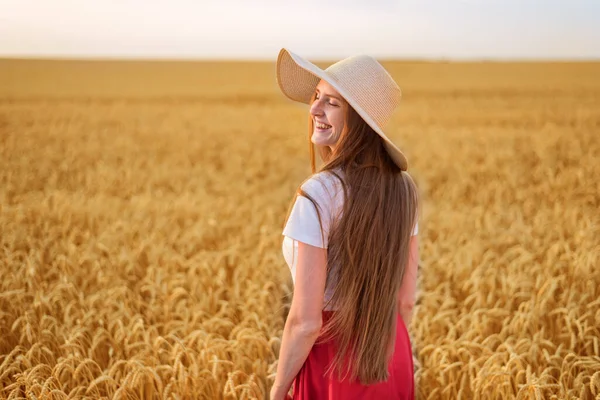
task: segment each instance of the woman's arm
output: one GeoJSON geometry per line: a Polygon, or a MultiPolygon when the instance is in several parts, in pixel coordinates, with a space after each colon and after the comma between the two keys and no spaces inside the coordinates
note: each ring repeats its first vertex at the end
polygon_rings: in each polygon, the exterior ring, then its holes
{"type": "Polygon", "coordinates": [[[320,332],[322,325],[322,311],[325,285],[326,281],[326,270],[327,250],[298,241],[298,260],[296,269],[295,286],[289,314],[284,327],[276,376],[271,392],[271,400],[285,399],[294,379],[304,363],[320,332]]]}
{"type": "Polygon", "coordinates": [[[416,299],[417,277],[419,258],[418,235],[411,236],[409,247],[409,254],[407,266],[399,292],[398,299],[398,309],[407,328],[410,324],[412,314],[416,299]]]}

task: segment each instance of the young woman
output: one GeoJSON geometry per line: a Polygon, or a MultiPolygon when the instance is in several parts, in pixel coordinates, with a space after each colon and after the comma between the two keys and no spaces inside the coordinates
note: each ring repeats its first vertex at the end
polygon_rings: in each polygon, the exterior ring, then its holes
{"type": "Polygon", "coordinates": [[[293,399],[414,399],[413,360],[408,330],[415,297],[418,260],[418,194],[416,186],[406,171],[408,164],[405,156],[383,131],[400,100],[400,89],[384,68],[370,56],[355,56],[342,60],[324,70],[283,48],[277,59],[277,81],[283,93],[293,100],[309,104],[309,145],[313,175],[301,185],[291,205],[283,232],[283,252],[294,281],[294,292],[290,310],[284,328],[276,377],[271,392],[271,400],[286,399],[293,385],[293,399]],[[317,174],[315,166],[315,145],[324,163],[317,174]]]}

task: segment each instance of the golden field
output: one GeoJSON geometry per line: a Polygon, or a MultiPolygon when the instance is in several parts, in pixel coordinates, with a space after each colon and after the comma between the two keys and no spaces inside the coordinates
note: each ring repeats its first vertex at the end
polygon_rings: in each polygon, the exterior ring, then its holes
{"type": "MultiPolygon", "coordinates": [[[[0,60],[0,398],[231,399],[264,398],[272,382],[283,324],[291,292],[291,277],[280,250],[283,220],[294,190],[309,175],[305,108],[286,99],[275,86],[274,63],[97,62],[0,60]]],[[[456,63],[384,62],[403,90],[403,102],[388,132],[406,152],[423,202],[420,229],[421,255],[418,302],[410,329],[416,356],[416,385],[421,399],[600,399],[600,63],[456,63]]]]}

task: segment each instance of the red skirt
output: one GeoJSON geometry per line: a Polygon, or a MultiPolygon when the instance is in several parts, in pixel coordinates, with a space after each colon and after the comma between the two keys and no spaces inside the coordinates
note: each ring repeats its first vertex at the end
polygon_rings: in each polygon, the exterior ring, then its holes
{"type": "MultiPolygon", "coordinates": [[[[397,322],[397,329],[394,354],[388,368],[389,372],[389,379],[385,382],[369,385],[363,385],[356,381],[349,381],[347,378],[341,381],[329,376],[325,376],[325,372],[334,356],[334,346],[332,342],[318,343],[313,346],[304,364],[295,378],[293,386],[293,399],[305,400],[370,399],[381,399],[414,400],[414,369],[410,339],[404,321],[398,313],[397,322]]],[[[332,311],[323,311],[323,323],[326,323],[333,313],[332,311]]]]}

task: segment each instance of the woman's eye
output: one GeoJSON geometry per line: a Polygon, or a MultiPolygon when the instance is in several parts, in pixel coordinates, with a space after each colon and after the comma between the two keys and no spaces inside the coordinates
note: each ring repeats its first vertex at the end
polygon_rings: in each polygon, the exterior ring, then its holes
{"type": "MultiPolygon", "coordinates": [[[[330,101],[327,102],[327,103],[332,106],[337,107],[339,107],[339,105],[330,101]]],[[[321,99],[320,98],[320,96],[318,92],[316,92],[315,95],[315,100],[321,99]]]]}

